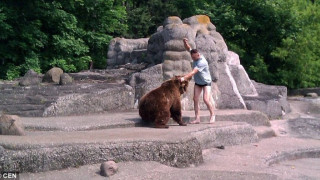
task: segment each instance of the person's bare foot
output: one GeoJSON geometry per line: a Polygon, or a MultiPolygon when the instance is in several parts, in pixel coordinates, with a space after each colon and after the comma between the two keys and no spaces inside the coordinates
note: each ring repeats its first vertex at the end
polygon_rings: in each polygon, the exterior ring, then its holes
{"type": "Polygon", "coordinates": [[[210,119],[209,123],[211,124],[215,122],[215,115],[214,115],[210,117],[210,119]]]}
{"type": "Polygon", "coordinates": [[[195,121],[191,121],[190,124],[200,124],[200,121],[199,121],[193,120],[195,121]]]}
{"type": "Polygon", "coordinates": [[[199,124],[200,122],[200,117],[197,117],[195,120],[190,122],[190,124],[199,124]]]}

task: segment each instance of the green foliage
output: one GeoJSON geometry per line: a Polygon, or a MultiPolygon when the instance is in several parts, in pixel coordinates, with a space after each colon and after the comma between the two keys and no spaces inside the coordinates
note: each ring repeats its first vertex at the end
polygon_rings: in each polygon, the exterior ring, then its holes
{"type": "Polygon", "coordinates": [[[277,84],[282,84],[287,86],[290,88],[295,88],[318,87],[320,86],[320,49],[320,13],[318,10],[320,6],[319,4],[313,4],[309,2],[292,1],[292,8],[297,14],[297,23],[299,23],[300,31],[297,32],[288,37],[283,39],[281,45],[274,50],[271,54],[274,58],[276,58],[281,66],[278,66],[276,75],[278,80],[277,84]]]}
{"type": "Polygon", "coordinates": [[[156,32],[157,27],[162,25],[164,20],[169,16],[179,16],[179,12],[177,5],[177,1],[157,0],[142,1],[136,0],[130,0],[126,1],[126,5],[128,17],[128,32],[126,33],[126,37],[135,38],[147,37],[156,32]]]}
{"type": "Polygon", "coordinates": [[[23,1],[0,1],[0,8],[0,79],[11,79],[24,74],[28,69],[32,69],[38,72],[44,72],[54,66],[60,67],[67,72],[76,72],[89,68],[89,62],[93,61],[96,68],[105,68],[107,55],[108,45],[113,36],[117,36],[123,34],[127,30],[126,19],[126,9],[123,5],[123,0],[73,0],[69,1],[59,0],[46,1],[38,0],[25,0],[23,1]]]}
{"type": "Polygon", "coordinates": [[[6,70],[7,68],[6,75],[6,79],[11,80],[12,80],[19,77],[20,75],[20,68],[21,70],[20,66],[16,66],[12,64],[8,64],[7,66],[6,64],[6,70]]]}
{"type": "Polygon", "coordinates": [[[248,70],[251,72],[256,74],[255,79],[256,81],[261,82],[266,82],[268,77],[268,65],[264,62],[263,57],[258,54],[257,54],[253,61],[252,66],[251,64],[248,70]]]}

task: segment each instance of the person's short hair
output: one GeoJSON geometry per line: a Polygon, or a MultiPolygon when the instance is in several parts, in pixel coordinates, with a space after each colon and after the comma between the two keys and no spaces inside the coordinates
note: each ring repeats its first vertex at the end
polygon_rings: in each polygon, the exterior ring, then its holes
{"type": "Polygon", "coordinates": [[[196,49],[192,49],[190,52],[190,54],[193,54],[198,53],[198,50],[196,49]]]}

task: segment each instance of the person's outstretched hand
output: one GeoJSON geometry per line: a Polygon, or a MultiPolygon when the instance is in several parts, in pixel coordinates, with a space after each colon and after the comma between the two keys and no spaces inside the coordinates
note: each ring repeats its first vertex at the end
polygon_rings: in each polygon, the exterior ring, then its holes
{"type": "Polygon", "coordinates": [[[186,43],[188,43],[188,39],[187,38],[183,38],[183,42],[186,43]]]}

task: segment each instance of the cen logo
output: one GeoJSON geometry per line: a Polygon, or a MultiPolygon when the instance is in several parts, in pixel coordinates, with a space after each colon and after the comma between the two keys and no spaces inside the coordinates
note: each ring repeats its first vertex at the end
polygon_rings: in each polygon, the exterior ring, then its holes
{"type": "Polygon", "coordinates": [[[0,180],[7,179],[15,180],[19,180],[19,173],[17,172],[1,172],[0,175],[0,180]]]}

